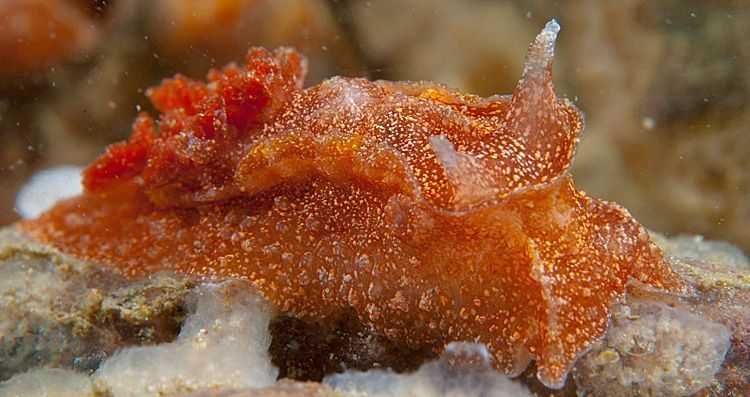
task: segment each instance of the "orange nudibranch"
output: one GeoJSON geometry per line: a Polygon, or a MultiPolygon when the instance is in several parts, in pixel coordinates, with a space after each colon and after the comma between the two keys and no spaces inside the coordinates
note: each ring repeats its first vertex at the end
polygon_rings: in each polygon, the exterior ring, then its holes
{"type": "Polygon", "coordinates": [[[482,98],[430,82],[391,82],[337,77],[303,90],[306,60],[292,49],[251,49],[243,66],[230,65],[199,83],[178,75],[147,92],[161,114],[157,122],[146,114],[138,115],[130,141],[114,144],[84,172],[85,193],[59,204],[40,217],[20,224],[31,236],[77,257],[110,265],[133,278],[165,269],[211,279],[237,277],[248,279],[282,309],[300,316],[322,317],[341,309],[352,310],[372,331],[439,352],[451,341],[482,342],[492,351],[497,369],[517,375],[536,359],[539,379],[548,387],[561,388],[574,361],[605,333],[612,303],[622,296],[631,278],[655,288],[681,293],[687,290],[643,227],[618,204],[597,200],[576,189],[568,172],[583,126],[582,115],[569,100],[556,98],[552,82],[553,51],[559,25],[551,20],[529,48],[522,77],[512,95],[482,98]]]}

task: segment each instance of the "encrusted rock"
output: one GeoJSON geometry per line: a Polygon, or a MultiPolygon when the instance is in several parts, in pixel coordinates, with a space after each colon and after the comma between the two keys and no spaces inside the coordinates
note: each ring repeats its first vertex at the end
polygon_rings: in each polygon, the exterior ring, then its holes
{"type": "Polygon", "coordinates": [[[98,366],[99,361],[122,346],[165,342],[173,339],[178,333],[185,314],[184,297],[194,285],[189,279],[161,273],[134,283],[129,283],[89,263],[75,260],[63,255],[51,248],[25,241],[12,228],[0,229],[0,380],[5,380],[15,374],[37,366],[46,365],[68,367],[74,364],[84,370],[98,366]]]}
{"type": "Polygon", "coordinates": [[[688,309],[681,307],[673,308],[664,303],[637,299],[631,299],[616,307],[606,337],[578,362],[575,379],[581,391],[595,395],[620,396],[641,395],[690,395],[711,385],[729,347],[730,331],[725,325],[712,322],[704,317],[690,313],[688,309]]]}
{"type": "MultiPolygon", "coordinates": [[[[234,393],[241,395],[295,396],[341,396],[357,388],[362,396],[411,391],[440,395],[447,390],[469,392],[499,376],[481,368],[481,354],[455,354],[434,363],[428,353],[403,349],[397,341],[370,334],[350,318],[331,318],[329,323],[312,322],[286,315],[276,316],[269,333],[274,339],[270,349],[262,327],[271,320],[265,308],[257,318],[246,315],[265,304],[254,301],[252,288],[234,282],[218,290],[225,291],[205,298],[203,311],[198,296],[206,291],[218,291],[216,286],[195,288],[191,280],[164,274],[129,283],[101,271],[99,266],[71,259],[49,248],[29,243],[11,229],[0,231],[0,328],[0,363],[4,379],[19,374],[0,386],[0,393],[21,390],[38,396],[48,390],[108,393],[113,396],[126,395],[120,387],[168,395],[195,391],[207,396],[230,387],[240,387],[234,393]],[[285,377],[316,380],[347,368],[395,368],[404,375],[380,371],[348,374],[327,379],[337,390],[321,384],[286,381],[275,383],[270,359],[285,377]],[[464,363],[459,378],[450,378],[444,370],[452,363],[464,363]],[[240,377],[210,369],[244,368],[240,377]],[[253,332],[240,332],[244,324],[254,324],[253,332]],[[61,368],[53,371],[32,369],[44,365],[61,368]],[[252,373],[267,374],[251,384],[252,373]],[[342,379],[356,381],[345,388],[342,379]],[[143,363],[157,363],[146,369],[143,363]],[[256,361],[243,361],[252,355],[256,361]]],[[[625,300],[616,305],[608,335],[577,362],[574,382],[554,395],[569,396],[584,392],[592,395],[679,394],[748,395],[750,346],[750,276],[746,257],[732,246],[691,237],[668,239],[657,236],[657,241],[672,258],[673,265],[696,289],[695,295],[677,296],[631,284],[625,300]]],[[[525,375],[514,381],[527,384],[535,393],[550,394],[538,382],[525,375]]]]}

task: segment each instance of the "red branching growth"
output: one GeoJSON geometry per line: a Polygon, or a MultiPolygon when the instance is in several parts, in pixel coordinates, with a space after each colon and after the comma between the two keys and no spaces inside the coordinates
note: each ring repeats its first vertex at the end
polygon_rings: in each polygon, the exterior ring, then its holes
{"type": "Polygon", "coordinates": [[[148,90],[147,94],[153,104],[162,114],[157,127],[151,117],[143,113],[137,118],[130,141],[111,145],[106,154],[95,161],[84,173],[84,186],[90,192],[102,190],[113,184],[140,176],[143,188],[153,200],[166,206],[183,205],[236,195],[237,191],[233,183],[233,176],[236,166],[247,146],[256,138],[262,124],[270,120],[279,106],[288,101],[291,95],[301,89],[305,67],[303,60],[297,53],[287,49],[270,52],[263,49],[252,49],[248,54],[246,67],[231,65],[220,71],[210,71],[207,83],[192,81],[181,75],[163,81],[159,87],[148,90]]]}
{"type": "Polygon", "coordinates": [[[131,141],[114,145],[85,172],[86,193],[58,205],[41,217],[21,224],[32,236],[79,257],[110,264],[125,274],[139,277],[164,268],[208,278],[240,277],[249,279],[273,302],[296,315],[319,317],[341,309],[351,309],[374,331],[440,352],[452,340],[486,343],[495,358],[496,367],[511,374],[519,374],[532,359],[537,361],[539,378],[549,387],[561,387],[574,360],[605,334],[611,304],[622,296],[631,278],[658,289],[686,291],[642,226],[617,204],[596,200],[575,189],[568,172],[582,129],[581,115],[571,102],[555,97],[551,74],[554,43],[559,27],[552,21],[530,47],[523,76],[512,95],[481,98],[434,84],[335,78],[305,90],[301,88],[305,67],[302,57],[290,50],[251,50],[246,65],[209,73],[208,83],[193,82],[178,76],[148,93],[162,115],[156,126],[146,114],[138,117],[131,141]]]}

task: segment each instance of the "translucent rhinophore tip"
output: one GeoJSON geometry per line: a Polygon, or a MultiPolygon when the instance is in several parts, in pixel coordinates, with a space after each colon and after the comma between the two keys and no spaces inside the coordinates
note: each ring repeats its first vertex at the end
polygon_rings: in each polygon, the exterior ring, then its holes
{"type": "Polygon", "coordinates": [[[561,28],[556,20],[552,19],[537,36],[533,43],[530,46],[525,59],[524,76],[533,71],[546,68],[550,66],[553,60],[555,43],[557,36],[561,28]]]}
{"type": "Polygon", "coordinates": [[[552,71],[555,42],[561,26],[554,19],[550,20],[529,46],[525,59],[524,72],[513,93],[511,108],[512,113],[507,128],[529,139],[547,135],[539,132],[529,135],[530,131],[538,129],[549,129],[561,127],[556,119],[557,113],[558,100],[554,92],[552,71]]]}
{"type": "Polygon", "coordinates": [[[545,27],[541,33],[542,35],[546,32],[550,32],[553,36],[553,41],[557,34],[560,30],[561,28],[559,24],[556,19],[553,18],[553,19],[548,22],[545,26],[545,27]]]}

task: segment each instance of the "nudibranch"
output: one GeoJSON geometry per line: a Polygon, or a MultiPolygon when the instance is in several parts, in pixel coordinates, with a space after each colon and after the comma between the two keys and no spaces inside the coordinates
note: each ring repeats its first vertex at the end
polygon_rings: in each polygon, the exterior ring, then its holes
{"type": "Polygon", "coordinates": [[[656,289],[685,293],[686,286],[671,268],[644,228],[619,205],[595,199],[574,188],[569,171],[583,126],[582,115],[569,100],[556,98],[552,82],[553,51],[559,25],[552,20],[529,47],[522,78],[511,95],[482,98],[430,82],[393,82],[337,77],[303,90],[306,60],[292,49],[251,49],[244,66],[232,65],[209,73],[205,83],[178,76],[147,92],[160,115],[158,122],[145,114],[137,116],[130,141],[114,144],[84,171],[84,194],[60,203],[40,217],[20,224],[32,237],[77,257],[111,265],[124,274],[135,277],[166,269],[206,278],[246,277],[283,310],[299,316],[321,318],[338,310],[352,310],[371,331],[439,352],[452,340],[486,343],[498,369],[516,375],[536,359],[539,379],[548,387],[561,388],[574,361],[606,332],[611,304],[622,296],[631,278],[656,289]]]}

